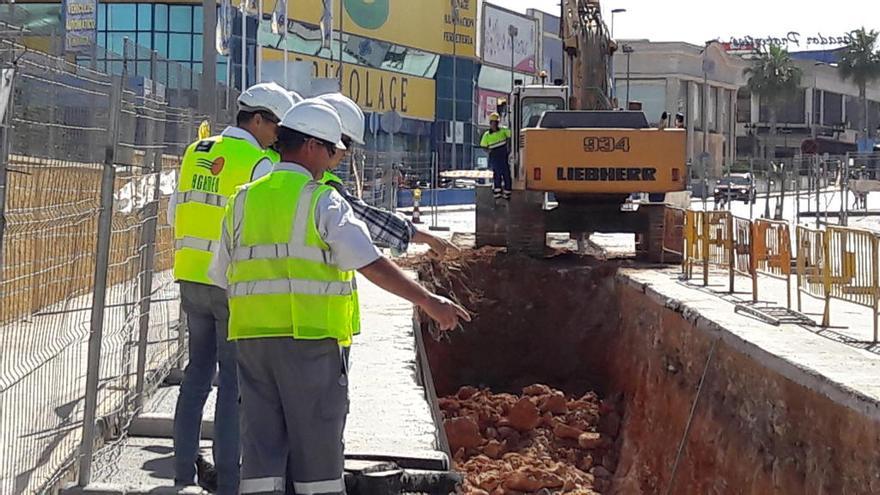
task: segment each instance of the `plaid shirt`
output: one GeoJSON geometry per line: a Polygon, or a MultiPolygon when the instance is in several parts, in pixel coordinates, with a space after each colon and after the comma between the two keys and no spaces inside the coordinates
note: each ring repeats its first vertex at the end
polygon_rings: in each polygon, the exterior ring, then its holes
{"type": "Polygon", "coordinates": [[[333,186],[350,204],[356,217],[365,223],[376,246],[390,248],[394,254],[398,255],[406,252],[410,242],[416,231],[415,227],[412,222],[389,211],[369,205],[361,199],[349,194],[343,185],[332,181],[327,184],[333,186]]]}

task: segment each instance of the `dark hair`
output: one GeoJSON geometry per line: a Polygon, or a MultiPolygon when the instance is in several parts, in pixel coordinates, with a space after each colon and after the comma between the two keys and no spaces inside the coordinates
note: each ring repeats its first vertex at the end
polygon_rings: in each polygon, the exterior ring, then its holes
{"type": "Polygon", "coordinates": [[[239,110],[236,116],[236,125],[240,127],[248,123],[254,118],[255,112],[251,112],[242,110],[239,110]]]}
{"type": "Polygon", "coordinates": [[[666,111],[663,111],[661,115],[661,120],[665,120],[668,119],[668,115],[666,111]]]}
{"type": "Polygon", "coordinates": [[[278,132],[277,140],[275,144],[279,152],[288,151],[297,151],[303,146],[310,137],[300,132],[284,127],[279,127],[278,132]]]}
{"type": "Polygon", "coordinates": [[[263,110],[255,110],[251,111],[247,110],[239,110],[236,116],[236,125],[240,127],[247,124],[258,114],[259,114],[266,120],[277,123],[278,121],[277,117],[273,114],[267,111],[263,110]]]}

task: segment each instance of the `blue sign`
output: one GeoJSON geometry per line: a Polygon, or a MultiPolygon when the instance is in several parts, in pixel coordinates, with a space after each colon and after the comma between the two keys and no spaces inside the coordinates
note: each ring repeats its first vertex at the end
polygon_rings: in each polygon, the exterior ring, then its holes
{"type": "Polygon", "coordinates": [[[96,39],[97,15],[97,0],[62,0],[62,14],[65,28],[64,47],[65,52],[82,53],[91,53],[95,45],[96,39]]]}

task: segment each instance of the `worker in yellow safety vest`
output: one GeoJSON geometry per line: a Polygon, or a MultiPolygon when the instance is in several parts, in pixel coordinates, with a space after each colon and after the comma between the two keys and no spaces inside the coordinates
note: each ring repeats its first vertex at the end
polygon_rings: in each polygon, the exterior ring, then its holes
{"type": "Polygon", "coordinates": [[[512,134],[508,128],[500,126],[500,114],[492,113],[489,118],[490,122],[490,129],[483,134],[481,141],[481,147],[487,149],[489,154],[488,161],[494,175],[494,182],[493,193],[496,199],[510,199],[512,188],[512,182],[509,161],[509,147],[512,134]]]}
{"type": "Polygon", "coordinates": [[[227,203],[221,239],[209,273],[217,284],[227,287],[230,311],[229,336],[237,345],[241,396],[242,460],[240,494],[283,494],[288,471],[296,494],[344,494],[342,433],[348,409],[348,374],[340,343],[350,340],[360,326],[358,305],[354,296],[356,270],[380,287],[420,306],[445,331],[470,318],[464,309],[445,298],[432,294],[407,277],[374,247],[364,224],[355,218],[349,205],[333,187],[318,182],[344,148],[340,118],[332,106],[320,100],[308,99],[294,105],[281,121],[278,138],[282,159],[270,175],[240,188],[227,203]]]}
{"type": "Polygon", "coordinates": [[[257,175],[271,172],[274,157],[268,148],[276,141],[278,122],[294,103],[286,90],[274,83],[264,83],[247,88],[238,99],[237,125],[225,129],[220,135],[199,140],[189,146],[183,157],[177,189],[171,199],[168,214],[174,229],[175,247],[173,273],[180,286],[182,308],[187,318],[189,362],[185,370],[176,406],[173,435],[175,458],[175,484],[192,485],[197,480],[202,487],[222,495],[238,494],[240,448],[238,412],[239,397],[234,346],[227,339],[228,310],[226,293],[208,278],[213,249],[220,241],[224,209],[229,198],[237,188],[257,175]],[[198,455],[202,414],[219,363],[219,380],[215,416],[213,452],[217,470],[198,455]]]}

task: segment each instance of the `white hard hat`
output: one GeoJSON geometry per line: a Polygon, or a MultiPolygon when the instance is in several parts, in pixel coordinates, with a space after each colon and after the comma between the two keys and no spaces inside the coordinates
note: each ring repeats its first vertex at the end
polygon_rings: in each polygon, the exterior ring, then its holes
{"type": "Polygon", "coordinates": [[[358,105],[351,99],[340,93],[328,93],[317,97],[333,106],[339,115],[342,123],[343,134],[349,137],[356,143],[360,145],[364,145],[365,119],[364,113],[358,105]]]}
{"type": "Polygon", "coordinates": [[[278,84],[273,82],[267,83],[259,83],[248,88],[238,97],[238,102],[241,109],[247,111],[253,111],[262,110],[270,112],[280,120],[293,105],[295,101],[288,92],[278,84]]]}
{"type": "Polygon", "coordinates": [[[321,140],[335,144],[337,149],[346,150],[345,145],[341,142],[342,134],[342,124],[339,116],[334,107],[322,100],[314,98],[310,98],[295,104],[284,116],[278,125],[321,140]]]}
{"type": "Polygon", "coordinates": [[[294,104],[301,102],[303,98],[300,94],[294,91],[289,91],[288,93],[292,99],[294,104]]]}

